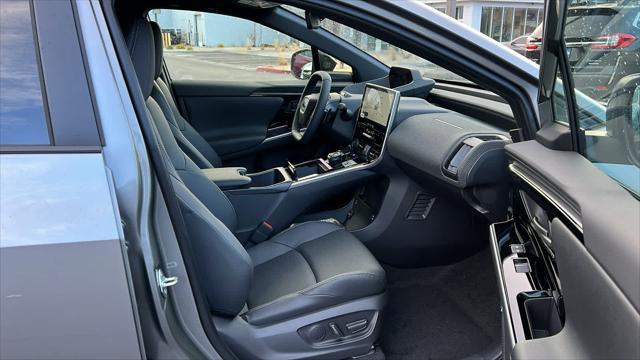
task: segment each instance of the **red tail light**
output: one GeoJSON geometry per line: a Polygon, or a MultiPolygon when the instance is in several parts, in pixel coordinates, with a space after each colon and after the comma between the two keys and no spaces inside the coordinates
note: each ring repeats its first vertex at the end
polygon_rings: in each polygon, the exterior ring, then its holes
{"type": "Polygon", "coordinates": [[[528,37],[526,40],[525,47],[526,51],[531,51],[538,50],[539,48],[539,46],[540,40],[532,37],[528,37]]]}
{"type": "Polygon", "coordinates": [[[620,33],[615,34],[607,35],[600,35],[594,39],[599,43],[591,45],[592,49],[604,49],[625,48],[631,45],[636,39],[636,37],[630,34],[620,33]]]}

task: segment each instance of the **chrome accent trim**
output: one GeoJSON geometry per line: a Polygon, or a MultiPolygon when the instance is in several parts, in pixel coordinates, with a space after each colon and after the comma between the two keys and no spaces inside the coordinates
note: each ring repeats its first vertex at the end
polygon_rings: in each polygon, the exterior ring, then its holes
{"type": "MultiPolygon", "coordinates": [[[[503,347],[507,344],[515,344],[516,343],[514,326],[507,293],[502,267],[502,260],[500,256],[499,243],[496,234],[495,223],[490,225],[490,244],[493,261],[500,295],[501,305],[503,316],[505,316],[508,322],[507,326],[503,330],[507,333],[503,335],[508,338],[508,342],[503,342],[503,347]]],[[[509,220],[503,223],[511,222],[514,220],[509,220]]]]}
{"type": "Polygon", "coordinates": [[[552,241],[549,237],[549,231],[541,224],[540,223],[537,217],[533,216],[531,220],[532,227],[533,227],[536,232],[537,232],[545,246],[551,250],[553,248],[552,245],[552,241]]]}
{"type": "Polygon", "coordinates": [[[165,276],[162,270],[162,269],[157,268],[155,272],[156,274],[156,281],[162,295],[162,296],[166,298],[167,294],[167,288],[176,285],[178,282],[178,277],[174,276],[168,277],[165,276]]]}
{"type": "Polygon", "coordinates": [[[306,177],[292,183],[291,188],[293,188],[312,182],[319,181],[348,172],[369,169],[374,167],[380,163],[385,153],[387,141],[395,119],[401,96],[400,92],[380,86],[368,83],[367,85],[372,87],[381,88],[385,90],[390,90],[396,94],[391,110],[391,114],[387,126],[385,136],[379,156],[373,161],[368,163],[358,164],[351,167],[336,170],[315,176],[306,177]]]}
{"type": "Polygon", "coordinates": [[[578,216],[574,214],[565,207],[560,200],[553,196],[540,185],[539,185],[522,171],[523,170],[518,169],[518,165],[511,163],[513,164],[509,164],[509,170],[515,175],[519,178],[524,181],[548,201],[557,209],[564,214],[571,223],[581,232],[583,232],[583,229],[581,221],[578,216]]]}

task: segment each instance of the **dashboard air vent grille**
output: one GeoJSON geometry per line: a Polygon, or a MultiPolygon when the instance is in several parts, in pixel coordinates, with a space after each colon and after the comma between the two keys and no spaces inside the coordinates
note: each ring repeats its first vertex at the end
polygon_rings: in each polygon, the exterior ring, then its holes
{"type": "Polygon", "coordinates": [[[426,219],[430,210],[434,203],[436,198],[431,195],[424,193],[418,193],[414,202],[412,206],[407,213],[406,217],[404,217],[408,220],[422,220],[426,219]]]}

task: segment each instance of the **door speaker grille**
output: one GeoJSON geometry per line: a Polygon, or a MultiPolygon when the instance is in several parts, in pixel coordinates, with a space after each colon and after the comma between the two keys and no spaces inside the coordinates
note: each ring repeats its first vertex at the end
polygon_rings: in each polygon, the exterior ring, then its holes
{"type": "Polygon", "coordinates": [[[405,217],[408,220],[424,220],[427,218],[428,214],[434,203],[436,198],[431,195],[424,193],[418,193],[414,201],[412,206],[407,213],[405,217]]]}

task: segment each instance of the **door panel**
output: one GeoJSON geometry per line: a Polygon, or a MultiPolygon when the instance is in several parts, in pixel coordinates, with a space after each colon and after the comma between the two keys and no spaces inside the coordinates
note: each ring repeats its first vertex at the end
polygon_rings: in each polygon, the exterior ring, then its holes
{"type": "Polygon", "coordinates": [[[603,267],[597,262],[589,251],[563,222],[556,218],[552,222],[551,230],[557,262],[563,285],[562,290],[566,312],[566,320],[563,329],[557,335],[532,341],[525,341],[517,344],[513,351],[513,359],[601,358],[637,359],[640,355],[639,334],[638,326],[640,319],[638,311],[623,293],[603,267]]]}
{"type": "Polygon", "coordinates": [[[516,181],[514,217],[508,224],[494,224],[492,243],[502,293],[506,338],[504,358],[524,359],[529,358],[640,358],[640,352],[640,280],[640,202],[584,157],[575,152],[550,150],[534,140],[509,145],[505,148],[511,160],[510,169],[516,181]],[[535,301],[545,305],[542,312],[526,305],[524,300],[535,301]],[[513,271],[517,264],[527,263],[529,268],[523,271],[513,271]],[[522,245],[520,253],[510,245],[522,245]]]}
{"type": "Polygon", "coordinates": [[[202,97],[187,97],[181,99],[185,107],[187,115],[195,129],[206,139],[223,158],[231,154],[250,149],[257,146],[265,139],[269,125],[275,118],[284,101],[283,97],[262,97],[258,96],[232,97],[227,96],[219,97],[204,96],[202,97]]]}
{"type": "MultiPolygon", "coordinates": [[[[538,100],[543,129],[538,132],[548,147],[534,141],[512,144],[505,147],[519,192],[526,192],[525,206],[514,207],[515,236],[518,240],[505,249],[494,224],[493,246],[496,265],[499,275],[506,273],[505,267],[521,265],[520,269],[532,291],[519,292],[512,282],[501,276],[503,305],[509,310],[503,313],[507,338],[513,342],[505,344],[504,355],[515,359],[548,358],[583,358],[640,359],[640,221],[640,202],[633,192],[633,177],[616,180],[606,174],[603,165],[612,165],[640,178],[640,170],[627,149],[633,147],[638,135],[631,111],[631,81],[618,83],[608,103],[599,103],[585,95],[589,91],[573,80],[573,75],[588,71],[591,64],[577,69],[567,50],[564,27],[577,21],[569,16],[575,4],[568,0],[548,0],[545,11],[545,24],[538,100]],[[626,125],[624,132],[627,136],[620,136],[613,131],[619,123],[626,125]],[[513,265],[504,260],[504,255],[511,253],[515,257],[513,265]],[[514,294],[520,299],[524,296],[530,302],[512,301],[514,294]],[[523,328],[525,336],[518,338],[518,327],[523,328]],[[546,284],[536,279],[557,279],[546,284]]],[[[616,22],[616,17],[584,18],[577,19],[586,27],[616,22]]]]}
{"type": "Polygon", "coordinates": [[[84,358],[125,359],[145,358],[138,330],[137,310],[130,277],[125,243],[112,183],[102,154],[52,153],[48,154],[0,154],[1,187],[0,193],[0,311],[0,359],[84,358]]]}

